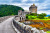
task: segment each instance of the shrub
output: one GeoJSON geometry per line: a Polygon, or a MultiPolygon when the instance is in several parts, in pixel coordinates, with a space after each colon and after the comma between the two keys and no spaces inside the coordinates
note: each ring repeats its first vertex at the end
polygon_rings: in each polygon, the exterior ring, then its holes
{"type": "Polygon", "coordinates": [[[47,17],[50,19],[50,16],[47,17]]]}

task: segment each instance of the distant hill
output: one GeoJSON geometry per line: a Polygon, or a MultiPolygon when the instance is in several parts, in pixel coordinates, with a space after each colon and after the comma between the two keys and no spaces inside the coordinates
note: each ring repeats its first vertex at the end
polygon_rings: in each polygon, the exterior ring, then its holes
{"type": "Polygon", "coordinates": [[[12,15],[17,15],[18,14],[18,10],[20,10],[24,11],[24,9],[18,6],[8,5],[0,5],[0,17],[12,15]]]}

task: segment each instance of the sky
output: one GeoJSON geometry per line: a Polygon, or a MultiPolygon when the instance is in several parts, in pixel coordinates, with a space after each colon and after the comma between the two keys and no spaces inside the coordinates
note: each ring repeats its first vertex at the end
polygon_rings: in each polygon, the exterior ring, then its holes
{"type": "Polygon", "coordinates": [[[37,7],[37,12],[38,14],[45,13],[48,15],[50,15],[50,0],[0,0],[0,5],[3,4],[13,5],[22,7],[24,10],[29,10],[29,8],[32,4],[33,6],[33,2],[37,7]]]}

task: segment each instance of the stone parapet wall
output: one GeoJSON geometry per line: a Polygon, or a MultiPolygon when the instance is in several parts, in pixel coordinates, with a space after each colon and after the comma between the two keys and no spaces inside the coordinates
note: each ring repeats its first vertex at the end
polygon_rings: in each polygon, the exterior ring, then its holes
{"type": "Polygon", "coordinates": [[[14,26],[22,33],[47,33],[42,30],[39,30],[34,27],[34,28],[28,25],[26,25],[23,23],[21,23],[17,21],[14,19],[13,22],[14,26]]]}
{"type": "Polygon", "coordinates": [[[9,18],[13,16],[3,16],[5,17],[0,17],[0,23],[9,18]]]}

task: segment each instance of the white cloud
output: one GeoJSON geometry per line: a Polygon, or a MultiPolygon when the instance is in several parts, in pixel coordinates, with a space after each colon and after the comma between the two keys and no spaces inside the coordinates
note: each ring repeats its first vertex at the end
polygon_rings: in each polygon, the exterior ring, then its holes
{"type": "Polygon", "coordinates": [[[29,6],[25,7],[27,6],[22,6],[25,5],[29,5],[31,4],[19,3],[12,3],[9,5],[19,6],[23,8],[25,10],[29,10],[29,6]]]}
{"type": "Polygon", "coordinates": [[[38,0],[29,0],[32,1],[40,1],[38,0]]]}
{"type": "Polygon", "coordinates": [[[37,1],[35,0],[30,0],[33,1],[37,1]]]}
{"type": "MultiPolygon", "coordinates": [[[[39,9],[46,9],[47,7],[45,7],[47,4],[44,7],[43,4],[42,5],[39,5],[39,3],[35,3],[38,6],[38,11],[37,12],[39,15],[40,13],[45,13],[47,14],[50,15],[50,10],[47,11],[43,11],[39,9]],[[40,11],[39,10],[40,10],[40,11]]],[[[26,4],[26,3],[12,3],[12,5],[19,6],[22,7],[24,10],[29,10],[30,5],[32,5],[32,3],[31,4],[26,4]],[[28,5],[27,7],[26,6],[22,6],[22,5],[28,5]]]]}
{"type": "Polygon", "coordinates": [[[21,6],[23,4],[19,3],[11,3],[10,5],[21,6]]]}
{"type": "Polygon", "coordinates": [[[27,0],[22,0],[22,2],[25,2],[29,0],[27,0]]]}
{"type": "Polygon", "coordinates": [[[12,3],[13,0],[8,1],[11,3],[12,3]]]}
{"type": "Polygon", "coordinates": [[[48,3],[48,0],[47,0],[42,3],[34,3],[37,5],[38,9],[38,11],[40,11],[48,8],[47,5],[50,5],[50,3],[48,3]]]}
{"type": "Polygon", "coordinates": [[[29,10],[29,8],[27,7],[22,8],[25,10],[29,10]]]}
{"type": "Polygon", "coordinates": [[[22,2],[31,1],[40,1],[38,0],[22,0],[22,2]]]}
{"type": "Polygon", "coordinates": [[[38,14],[45,13],[48,15],[50,15],[50,10],[46,11],[39,11],[37,12],[38,14]]]}
{"type": "MultiPolygon", "coordinates": [[[[0,3],[1,4],[8,4],[18,6],[22,7],[24,10],[29,10],[29,7],[34,3],[28,3],[27,5],[26,1],[33,1],[33,2],[36,1],[40,1],[38,0],[22,0],[22,3],[12,3],[13,0],[10,0],[9,3],[0,3]]],[[[47,5],[50,5],[49,1],[50,2],[49,0],[44,1],[46,2],[41,3],[37,3],[35,2],[35,4],[38,8],[36,9],[38,9],[38,13],[43,13],[50,14],[50,10],[44,11],[41,10],[48,8],[47,5]]],[[[6,1],[7,1],[8,0],[6,0],[6,1]]]]}

